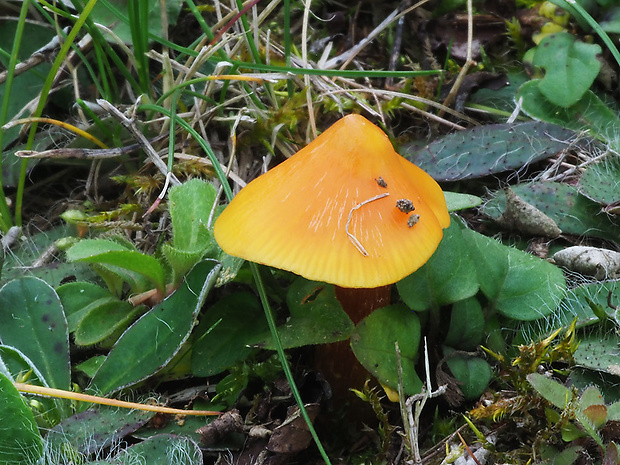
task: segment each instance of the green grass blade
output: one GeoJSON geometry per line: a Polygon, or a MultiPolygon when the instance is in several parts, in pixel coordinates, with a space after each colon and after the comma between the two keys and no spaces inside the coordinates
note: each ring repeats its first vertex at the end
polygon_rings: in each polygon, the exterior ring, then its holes
{"type": "Polygon", "coordinates": [[[567,4],[568,5],[582,16],[601,38],[609,49],[619,65],[620,65],[620,53],[610,37],[608,35],[601,27],[598,23],[581,5],[574,0],[551,0],[552,3],[562,8],[566,9],[567,4]]]}
{"type": "Polygon", "coordinates": [[[284,352],[279,336],[274,318],[269,303],[267,294],[258,267],[257,263],[250,263],[250,265],[264,311],[270,330],[275,345],[276,351],[281,362],[285,375],[297,404],[310,432],[313,439],[323,459],[327,465],[331,465],[330,460],[318,436],[310,418],[304,406],[303,400],[297,387],[284,352]]]}
{"type": "MultiPolygon", "coordinates": [[[[191,125],[177,115],[174,115],[177,124],[190,133],[199,144],[204,151],[211,162],[218,178],[222,185],[226,196],[229,201],[232,200],[233,196],[232,190],[225,174],[213,151],[209,145],[191,125]]],[[[158,105],[148,104],[138,105],[138,111],[153,111],[164,114],[166,116],[173,117],[170,111],[158,105]]]]}
{"type": "MultiPolygon", "coordinates": [[[[29,7],[30,1],[27,0],[22,3],[22,7],[17,25],[13,47],[10,57],[8,68],[7,78],[5,84],[5,90],[0,111],[0,127],[6,123],[15,68],[18,60],[18,53],[23,35],[26,17],[29,7]]],[[[2,177],[2,159],[0,156],[0,229],[6,233],[12,225],[11,215],[3,188],[2,177]]],[[[0,130],[0,149],[2,149],[4,131],[0,130]]]]}
{"type": "MultiPolygon", "coordinates": [[[[89,0],[89,1],[71,29],[55,60],[43,86],[37,107],[32,115],[34,117],[41,117],[44,108],[56,75],[65,59],[68,52],[85,22],[88,16],[96,4],[98,0],[89,0]]],[[[15,207],[15,221],[17,225],[22,225],[22,208],[27,166],[27,161],[25,158],[21,163],[20,181],[18,184],[15,207]]],[[[38,125],[33,123],[30,130],[26,144],[25,150],[29,150],[32,148],[38,125]]]]}
{"type": "Polygon", "coordinates": [[[297,75],[312,75],[349,78],[381,78],[385,77],[402,78],[410,78],[442,74],[443,70],[400,71],[376,70],[350,70],[301,68],[254,63],[232,60],[231,62],[239,68],[260,71],[280,73],[289,73],[297,75]]]}

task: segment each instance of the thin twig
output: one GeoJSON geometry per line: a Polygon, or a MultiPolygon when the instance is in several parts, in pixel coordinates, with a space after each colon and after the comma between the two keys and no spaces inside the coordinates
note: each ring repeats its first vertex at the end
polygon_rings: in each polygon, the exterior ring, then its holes
{"type": "Polygon", "coordinates": [[[414,464],[422,464],[418,441],[419,421],[421,413],[427,400],[444,394],[447,389],[447,385],[440,386],[436,391],[432,391],[430,375],[430,366],[427,342],[425,337],[425,362],[426,380],[421,393],[408,398],[405,403],[407,413],[407,417],[403,419],[407,424],[409,435],[409,441],[413,450],[414,464]],[[415,414],[413,407],[415,402],[415,414]]]}
{"type": "Polygon", "coordinates": [[[338,66],[343,69],[369,44],[394,21],[405,15],[414,9],[428,2],[430,0],[422,0],[403,11],[399,11],[400,7],[396,9],[386,18],[372,31],[358,43],[350,49],[340,55],[329,60],[325,64],[325,69],[332,69],[338,66]]]}
{"type": "MultiPolygon", "coordinates": [[[[122,126],[126,128],[139,143],[149,159],[160,171],[163,175],[168,176],[168,169],[166,165],[151,145],[146,137],[142,133],[136,125],[134,120],[127,117],[115,107],[104,99],[98,99],[97,102],[103,109],[109,113],[120,122],[122,126]]],[[[174,186],[182,184],[180,182],[174,174],[170,173],[170,183],[174,186]]]]}
{"type": "Polygon", "coordinates": [[[460,433],[457,432],[457,434],[461,442],[466,449],[470,456],[477,465],[482,465],[463,438],[460,433]]]}
{"type": "Polygon", "coordinates": [[[141,404],[79,393],[70,391],[21,383],[13,383],[18,391],[28,393],[52,397],[106,405],[124,408],[173,414],[184,415],[220,415],[222,412],[195,410],[184,410],[154,405],[141,404]]]}
{"type": "MultiPolygon", "coordinates": [[[[449,94],[443,103],[444,106],[449,106],[456,96],[469,69],[474,63],[472,56],[473,28],[472,0],[467,0],[468,28],[467,50],[466,55],[466,61],[461,69],[449,94]]],[[[439,112],[439,116],[443,116],[443,112],[439,112]]]]}

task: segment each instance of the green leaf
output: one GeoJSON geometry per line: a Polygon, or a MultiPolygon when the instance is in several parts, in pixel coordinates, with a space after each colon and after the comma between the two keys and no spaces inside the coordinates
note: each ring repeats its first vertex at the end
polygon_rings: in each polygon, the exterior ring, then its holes
{"type": "MultiPolygon", "coordinates": [[[[544,213],[552,219],[564,234],[582,235],[620,242],[620,229],[607,216],[601,213],[601,206],[578,193],[576,188],[565,183],[553,182],[533,182],[513,186],[512,190],[522,199],[544,213]]],[[[504,190],[496,193],[495,197],[484,205],[483,212],[496,220],[505,211],[506,199],[504,190]]]]}
{"type": "Polygon", "coordinates": [[[620,156],[614,154],[610,154],[601,161],[588,166],[579,179],[579,191],[588,198],[602,204],[608,205],[620,202],[620,156]]]}
{"type": "Polygon", "coordinates": [[[620,119],[598,96],[588,89],[581,98],[570,107],[555,105],[544,97],[539,88],[539,80],[534,80],[526,83],[521,86],[516,96],[517,101],[522,100],[522,110],[531,117],[537,119],[562,126],[566,128],[581,132],[588,129],[592,136],[612,144],[613,148],[618,151],[617,133],[614,128],[620,127],[620,119]]]}
{"type": "MultiPolygon", "coordinates": [[[[336,298],[333,286],[308,280],[298,277],[289,288],[286,299],[290,314],[286,323],[278,327],[278,331],[282,345],[285,349],[299,347],[307,345],[331,343],[347,339],[353,331],[354,325],[336,298]]],[[[270,333],[266,333],[256,337],[254,345],[273,350],[275,349],[270,333]]]]}
{"type": "Polygon", "coordinates": [[[582,451],[582,446],[574,446],[572,447],[567,447],[560,451],[553,449],[552,453],[548,454],[547,453],[548,457],[542,456],[548,460],[543,463],[548,463],[551,465],[573,465],[577,460],[579,458],[582,451]]]}
{"type": "Polygon", "coordinates": [[[51,263],[31,268],[32,263],[43,255],[56,241],[71,234],[71,227],[64,224],[55,228],[29,236],[25,236],[26,240],[20,241],[11,248],[11,253],[6,254],[5,261],[2,271],[2,278],[3,284],[13,279],[29,276],[41,278],[51,286],[55,288],[68,276],[76,276],[80,280],[93,279],[97,276],[88,265],[83,263],[68,263],[55,261],[51,263]]]}
{"type": "MultiPolygon", "coordinates": [[[[97,2],[90,15],[91,19],[96,22],[111,27],[119,38],[126,44],[131,45],[132,41],[131,25],[128,22],[127,2],[122,0],[101,0],[97,2]]],[[[162,30],[160,4],[159,0],[148,0],[148,33],[157,37],[164,37],[162,30]]],[[[168,25],[174,25],[181,10],[182,0],[168,0],[165,2],[168,25]]],[[[109,35],[105,34],[106,40],[109,35]]],[[[114,41],[110,37],[109,41],[114,41]]]]}
{"type": "Polygon", "coordinates": [[[405,395],[412,395],[420,392],[422,383],[415,370],[415,365],[419,348],[421,334],[419,320],[416,314],[403,305],[390,305],[376,310],[357,325],[351,339],[351,346],[355,355],[364,367],[384,384],[394,389],[398,389],[398,360],[395,345],[398,341],[401,357],[400,362],[402,370],[405,395]]]}
{"type": "Polygon", "coordinates": [[[106,356],[102,355],[98,355],[85,360],[85,361],[74,366],[76,370],[80,371],[90,378],[92,378],[105,360],[106,356]]]}
{"type": "MultiPolygon", "coordinates": [[[[45,379],[38,368],[24,353],[13,347],[4,345],[0,345],[0,372],[11,379],[17,379],[26,375],[28,384],[49,387],[45,379]]],[[[35,419],[41,427],[55,424],[67,415],[70,411],[67,401],[62,399],[49,397],[38,397],[38,402],[39,406],[36,413],[35,419]]]]}
{"type": "Polygon", "coordinates": [[[537,373],[532,373],[527,376],[527,380],[538,393],[549,402],[556,407],[563,410],[568,404],[572,397],[569,389],[560,383],[552,379],[537,373]]]}
{"type": "Polygon", "coordinates": [[[123,333],[108,355],[105,361],[92,379],[89,391],[106,394],[145,379],[162,369],[174,356],[188,337],[196,321],[196,317],[217,277],[220,266],[215,260],[206,260],[199,263],[187,276],[182,286],[162,302],[144,315],[123,333]]]}
{"type": "Polygon", "coordinates": [[[165,288],[165,280],[163,267],[157,259],[134,250],[130,250],[116,242],[103,239],[86,239],[77,243],[67,251],[67,259],[71,261],[80,261],[99,265],[124,277],[134,287],[139,286],[140,280],[135,277],[136,274],[148,278],[163,295],[165,288]]]}
{"type": "Polygon", "coordinates": [[[603,336],[599,335],[591,335],[583,336],[577,349],[574,355],[576,365],[601,372],[608,373],[616,376],[620,376],[620,337],[612,333],[603,336]]]}
{"type": "Polygon", "coordinates": [[[99,301],[99,305],[92,307],[88,313],[80,322],[74,334],[76,344],[80,346],[90,346],[98,344],[115,335],[119,336],[121,332],[126,329],[133,320],[143,309],[143,307],[135,307],[127,301],[121,301],[114,298],[104,302],[99,301]]]}
{"type": "Polygon", "coordinates": [[[474,350],[482,341],[485,334],[485,318],[480,303],[476,297],[471,297],[454,303],[452,307],[450,325],[444,343],[445,345],[463,350],[474,350]]]}
{"type": "Polygon", "coordinates": [[[484,295],[489,299],[490,303],[499,313],[512,319],[526,321],[544,317],[555,311],[565,294],[566,285],[562,271],[557,267],[532,255],[523,252],[514,248],[505,246],[494,240],[471,230],[464,230],[463,234],[469,243],[472,255],[476,257],[475,261],[480,288],[484,295]]]}
{"type": "Polygon", "coordinates": [[[34,363],[41,373],[48,386],[61,389],[70,389],[70,380],[69,344],[67,324],[61,303],[55,291],[43,281],[37,278],[28,277],[17,280],[8,283],[0,289],[0,340],[2,344],[14,347],[19,350],[34,363]]]}
{"type": "Polygon", "coordinates": [[[173,272],[173,282],[176,284],[180,283],[184,275],[205,255],[205,251],[190,252],[184,251],[174,247],[169,244],[163,244],[161,251],[166,259],[166,260],[173,272]]]}
{"type": "MultiPolygon", "coordinates": [[[[31,69],[15,75],[9,94],[6,119],[2,123],[12,120],[32,101],[33,95],[39,94],[43,86],[45,79],[51,68],[51,63],[44,62],[31,69]]],[[[14,150],[4,150],[20,136],[21,124],[3,131],[2,145],[0,149],[2,160],[2,185],[4,189],[15,187],[19,183],[21,168],[23,160],[14,156],[14,150]]],[[[54,36],[54,32],[44,24],[37,24],[26,22],[24,26],[24,34],[20,46],[18,61],[24,61],[31,57],[37,49],[47,44],[54,36]]],[[[9,66],[10,52],[16,37],[17,21],[6,21],[0,29],[0,44],[2,44],[2,50],[7,52],[0,54],[0,62],[4,71],[9,66]]],[[[6,92],[6,81],[0,84],[0,103],[4,99],[6,92]]],[[[28,166],[33,167],[37,161],[29,159],[28,166]]],[[[50,143],[50,133],[45,137],[46,143],[50,143]]]]}
{"type": "Polygon", "coordinates": [[[207,227],[215,203],[216,191],[213,185],[198,179],[192,179],[178,186],[171,188],[169,194],[169,208],[173,230],[173,244],[176,249],[186,252],[203,252],[213,244],[213,237],[207,227]]]}
{"type": "Polygon", "coordinates": [[[453,349],[445,348],[444,352],[447,356],[446,363],[454,377],[459,381],[459,388],[466,400],[475,400],[479,398],[487,388],[491,378],[492,371],[490,366],[487,361],[479,357],[467,355],[460,353],[456,355],[450,355],[453,349]]]}
{"type": "Polygon", "coordinates": [[[533,61],[534,65],[544,68],[546,72],[544,77],[539,83],[539,88],[542,94],[553,104],[562,107],[567,108],[578,102],[593,83],[600,70],[601,65],[596,56],[602,52],[601,47],[596,44],[589,44],[576,40],[574,36],[568,33],[559,33],[546,36],[536,48],[533,61]]]}
{"type": "Polygon", "coordinates": [[[447,135],[421,148],[413,145],[403,147],[402,151],[405,157],[421,168],[438,181],[455,181],[482,177],[509,170],[520,170],[532,163],[547,158],[564,149],[566,145],[564,141],[574,136],[571,131],[551,124],[531,121],[526,123],[485,125],[447,135]]]}
{"type": "Polygon", "coordinates": [[[476,294],[479,288],[474,261],[469,251],[470,247],[468,242],[464,239],[459,221],[453,218],[449,228],[444,231],[444,236],[437,249],[428,261],[417,271],[397,283],[399,293],[404,302],[413,310],[420,311],[465,299],[476,294]]]}
{"type": "Polygon", "coordinates": [[[74,332],[84,317],[86,316],[94,309],[109,302],[122,302],[107,290],[93,283],[79,281],[64,284],[58,287],[56,291],[62,303],[68,323],[69,333],[74,332]]]}
{"type": "Polygon", "coordinates": [[[601,392],[598,387],[594,386],[589,386],[580,395],[578,404],[580,409],[584,410],[593,405],[604,405],[605,401],[601,392]]]}
{"type": "Polygon", "coordinates": [[[608,418],[609,421],[620,421],[620,401],[617,401],[608,406],[607,410],[608,418]]]}
{"type": "Polygon", "coordinates": [[[217,374],[243,360],[254,350],[249,345],[253,337],[268,330],[261,305],[254,294],[242,291],[227,295],[211,306],[201,320],[195,332],[195,337],[192,347],[192,372],[197,376],[207,377],[217,374]]]}
{"type": "Polygon", "coordinates": [[[69,450],[76,451],[87,456],[99,453],[107,448],[119,443],[121,439],[144,425],[154,416],[153,412],[139,410],[119,409],[115,407],[99,406],[99,407],[81,412],[65,419],[49,431],[46,437],[48,448],[62,456],[63,451],[69,450]]]}
{"type": "Polygon", "coordinates": [[[115,465],[139,463],[145,463],[151,465],[203,465],[203,456],[200,448],[195,441],[187,437],[182,437],[170,434],[159,434],[123,450],[110,464],[115,465]]]}
{"type": "Polygon", "coordinates": [[[444,194],[448,208],[448,211],[451,212],[472,208],[479,206],[482,202],[482,198],[472,195],[453,192],[445,192],[444,190],[444,194]]]}
{"type": "Polygon", "coordinates": [[[2,427],[2,434],[0,434],[0,463],[7,464],[32,464],[37,463],[43,452],[43,442],[32,412],[9,378],[0,373],[0,423],[2,427]]]}
{"type": "Polygon", "coordinates": [[[592,308],[600,308],[604,313],[604,318],[614,318],[615,310],[608,307],[607,302],[609,296],[613,302],[620,300],[620,281],[615,281],[589,283],[568,290],[558,309],[551,318],[543,321],[535,321],[521,325],[515,343],[527,344],[531,341],[541,339],[559,328],[570,325],[576,319],[577,328],[597,324],[601,321],[592,308]]]}

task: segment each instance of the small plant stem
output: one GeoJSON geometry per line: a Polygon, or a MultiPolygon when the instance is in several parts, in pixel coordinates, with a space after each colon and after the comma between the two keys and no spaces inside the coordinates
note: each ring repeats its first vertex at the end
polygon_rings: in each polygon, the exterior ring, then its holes
{"type": "Polygon", "coordinates": [[[148,48],[148,2],[144,0],[135,0],[127,3],[127,10],[137,68],[141,92],[151,96],[152,94],[152,89],[150,85],[148,59],[145,54],[148,48]]]}
{"type": "Polygon", "coordinates": [[[177,115],[177,103],[179,95],[179,91],[175,90],[172,95],[170,102],[170,109],[171,117],[169,120],[169,130],[170,138],[169,136],[168,158],[167,162],[168,172],[172,173],[174,162],[175,134],[176,129],[177,115]]]}
{"type": "MultiPolygon", "coordinates": [[[[215,154],[209,145],[191,125],[177,115],[175,117],[177,124],[190,133],[192,136],[199,144],[204,151],[211,162],[218,178],[223,187],[226,196],[229,201],[232,200],[233,196],[232,190],[225,174],[215,154]]],[[[153,111],[161,113],[168,117],[172,117],[170,111],[158,105],[148,104],[138,105],[137,111],[153,111]]]]}
{"type": "Polygon", "coordinates": [[[331,462],[314,428],[312,421],[309,417],[287,361],[279,336],[275,322],[264,286],[260,274],[257,263],[249,262],[259,295],[278,356],[280,359],[285,375],[298,406],[301,414],[305,421],[309,431],[323,459],[327,465],[331,465],[331,462]]]}
{"type": "MultiPolygon", "coordinates": [[[[302,25],[302,41],[301,45],[302,59],[302,65],[305,69],[309,67],[308,58],[308,23],[311,5],[311,0],[305,0],[302,25]]],[[[311,86],[309,75],[304,75],[304,85],[306,88],[306,103],[308,110],[309,125],[311,130],[311,135],[313,139],[317,137],[317,130],[313,106],[311,86]]]]}
{"type": "Polygon", "coordinates": [[[181,184],[174,174],[169,171],[166,164],[161,159],[157,153],[135,123],[133,116],[130,120],[114,106],[105,100],[101,99],[97,99],[97,104],[117,120],[137,141],[139,143],[149,159],[158,170],[163,174],[170,177],[170,181],[173,185],[177,185],[181,184]]]}
{"type": "MultiPolygon", "coordinates": [[[[18,19],[13,45],[7,70],[7,74],[2,105],[0,109],[0,126],[4,125],[8,115],[8,111],[14,74],[18,59],[18,54],[26,21],[26,17],[30,4],[30,0],[25,0],[22,4],[19,20],[18,19]]],[[[12,225],[11,215],[3,188],[2,175],[2,157],[0,157],[0,229],[6,234],[12,225]]],[[[0,129],[0,151],[2,148],[4,131],[0,129]]]]}
{"type": "MultiPolygon", "coordinates": [[[[57,56],[43,85],[40,95],[37,107],[31,116],[35,117],[39,117],[42,113],[56,76],[68,52],[90,13],[96,4],[98,0],[89,0],[70,31],[57,56]]],[[[15,207],[15,223],[21,226],[22,222],[22,210],[23,200],[27,170],[27,160],[23,159],[21,163],[19,180],[17,188],[15,207]]],[[[37,128],[37,122],[31,126],[25,148],[27,150],[32,149],[37,128]]]]}
{"type": "Polygon", "coordinates": [[[30,117],[12,121],[1,127],[5,130],[16,125],[21,124],[34,123],[32,122],[52,124],[72,132],[89,140],[103,149],[108,149],[108,146],[91,134],[69,123],[54,119],[42,117],[30,117]]]}
{"type": "MultiPolygon", "coordinates": [[[[253,58],[256,63],[261,63],[260,54],[257,47],[252,34],[252,30],[248,21],[247,17],[247,13],[250,9],[255,7],[259,0],[254,0],[249,3],[243,8],[243,0],[236,0],[237,6],[239,10],[239,15],[244,32],[246,40],[253,58]]],[[[235,17],[231,23],[237,20],[239,18],[235,17]]]]}
{"type": "MultiPolygon", "coordinates": [[[[284,20],[283,24],[284,30],[284,45],[285,65],[290,68],[291,67],[291,61],[292,45],[290,29],[290,0],[284,0],[283,5],[283,12],[284,20]]],[[[294,86],[292,81],[289,78],[287,81],[287,90],[289,98],[292,98],[294,94],[294,86]]]]}
{"type": "MultiPolygon", "coordinates": [[[[472,0],[467,0],[468,29],[467,30],[467,42],[466,61],[460,71],[454,84],[451,89],[449,94],[443,103],[444,106],[450,106],[452,102],[456,97],[461,86],[469,69],[474,63],[472,56],[473,28],[473,11],[472,0]]],[[[439,116],[443,116],[443,110],[439,112],[439,116]]]]}
{"type": "Polygon", "coordinates": [[[14,383],[17,390],[22,392],[51,397],[98,404],[131,409],[178,415],[191,415],[198,416],[219,415],[222,413],[216,411],[188,410],[178,409],[161,406],[136,403],[85,394],[69,391],[21,383],[14,383]]]}

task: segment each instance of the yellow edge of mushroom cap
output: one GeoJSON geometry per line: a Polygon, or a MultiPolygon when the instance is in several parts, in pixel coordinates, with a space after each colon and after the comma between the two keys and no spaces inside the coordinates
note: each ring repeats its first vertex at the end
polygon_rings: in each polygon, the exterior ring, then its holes
{"type": "Polygon", "coordinates": [[[396,153],[384,132],[360,115],[349,115],[338,121],[307,146],[287,160],[251,182],[237,195],[219,217],[214,226],[215,239],[226,253],[259,263],[290,271],[310,279],[353,288],[371,288],[393,283],[412,273],[427,261],[436,249],[450,220],[444,196],[438,184],[426,173],[396,153]],[[397,208],[397,200],[408,200],[416,209],[412,212],[404,212],[397,208]]]}

